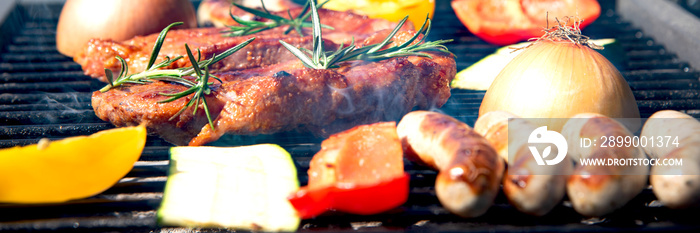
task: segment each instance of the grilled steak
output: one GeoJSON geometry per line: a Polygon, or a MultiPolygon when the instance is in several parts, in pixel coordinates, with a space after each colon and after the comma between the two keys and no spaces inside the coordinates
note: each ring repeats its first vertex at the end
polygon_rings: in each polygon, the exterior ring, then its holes
{"type": "Polygon", "coordinates": [[[218,74],[224,83],[212,85],[213,93],[207,99],[209,109],[215,119],[214,125],[216,130],[212,131],[210,127],[205,125],[207,120],[200,108],[196,117],[191,114],[193,109],[189,109],[172,121],[168,120],[189,100],[184,98],[170,103],[156,103],[166,97],[157,93],[172,93],[184,90],[181,85],[162,82],[155,82],[151,84],[122,86],[103,93],[98,91],[93,93],[92,104],[98,117],[119,126],[146,124],[150,131],[177,145],[202,145],[216,140],[225,133],[244,134],[262,134],[280,132],[296,129],[324,135],[348,128],[357,124],[374,122],[386,119],[397,119],[414,107],[420,70],[405,58],[395,58],[378,62],[364,63],[357,62],[344,64],[341,68],[329,70],[318,70],[306,68],[299,61],[292,61],[262,68],[234,71],[218,74]]]}
{"type": "MultiPolygon", "coordinates": [[[[416,107],[425,108],[442,106],[450,96],[449,82],[454,78],[456,71],[455,59],[450,54],[432,53],[432,57],[397,57],[379,61],[357,61],[340,63],[340,68],[320,70],[307,68],[276,40],[282,39],[298,46],[311,47],[312,41],[311,36],[301,37],[293,33],[286,35],[280,32],[285,28],[277,28],[254,35],[257,39],[209,70],[223,81],[213,83],[211,94],[206,96],[208,109],[214,119],[213,123],[214,129],[209,125],[203,110],[198,110],[197,115],[193,115],[194,108],[203,108],[204,104],[190,107],[180,115],[176,115],[192,96],[188,96],[169,103],[158,103],[168,98],[158,93],[177,93],[186,89],[179,84],[157,81],[149,84],[120,86],[104,93],[98,91],[93,93],[92,104],[97,116],[118,126],[145,124],[150,131],[177,145],[202,145],[215,141],[227,133],[242,135],[268,134],[293,130],[307,131],[323,137],[358,125],[383,121],[397,121],[406,113],[416,107]]],[[[145,36],[121,43],[110,41],[93,40],[86,51],[90,56],[81,56],[86,72],[101,75],[98,69],[104,67],[115,68],[108,58],[117,54],[128,57],[130,72],[142,71],[157,35],[145,36]]],[[[364,46],[382,41],[395,26],[384,21],[368,20],[372,22],[384,22],[388,28],[376,28],[366,22],[353,22],[358,16],[349,13],[321,10],[323,23],[342,30],[324,31],[324,38],[336,38],[324,41],[326,50],[338,48],[338,42],[347,45],[349,35],[365,39],[356,46],[364,46]]],[[[202,56],[206,58],[238,44],[250,37],[237,37],[227,38],[218,33],[220,29],[176,30],[168,34],[160,55],[172,57],[185,54],[183,47],[185,43],[201,50],[202,56]]],[[[403,29],[392,38],[394,45],[405,42],[417,32],[403,29]]],[[[184,59],[169,68],[189,66],[184,59]]]]}
{"type": "MultiPolygon", "coordinates": [[[[184,56],[167,69],[191,66],[186,56],[184,45],[188,44],[193,51],[200,50],[203,60],[229,49],[252,37],[257,37],[253,42],[231,56],[211,67],[211,72],[218,72],[259,67],[296,59],[291,53],[280,44],[279,39],[298,47],[310,48],[312,43],[311,32],[310,28],[304,28],[306,36],[302,37],[293,31],[288,34],[283,34],[287,27],[280,27],[247,36],[227,37],[222,32],[225,28],[209,28],[174,30],[169,32],[161,50],[157,62],[164,60],[165,56],[173,57],[184,56]]],[[[99,79],[106,83],[104,67],[116,73],[120,71],[120,62],[114,57],[118,55],[126,60],[129,68],[129,73],[136,73],[144,71],[158,34],[148,36],[136,37],[126,41],[120,42],[107,39],[93,39],[89,41],[84,50],[75,56],[74,60],[81,65],[85,74],[99,79]]],[[[322,23],[334,27],[334,30],[323,29],[324,38],[337,44],[342,43],[349,44],[353,38],[357,41],[361,41],[378,31],[385,29],[393,29],[397,24],[379,19],[373,19],[345,12],[339,12],[321,9],[319,13],[322,23]]],[[[404,29],[411,29],[413,24],[405,24],[404,29]]],[[[300,9],[293,9],[291,13],[296,14],[300,13],[300,9]]],[[[333,48],[333,44],[327,44],[328,48],[333,48]]]]}
{"type": "MultiPolygon", "coordinates": [[[[395,121],[416,106],[425,108],[442,106],[450,96],[449,82],[454,78],[456,71],[455,62],[451,54],[435,53],[430,57],[398,57],[375,62],[344,62],[339,68],[323,70],[309,69],[296,60],[250,69],[217,73],[223,83],[216,82],[212,87],[213,93],[207,97],[208,108],[214,119],[215,131],[209,127],[203,110],[197,111],[198,115],[192,116],[192,106],[174,119],[170,120],[191,97],[179,99],[170,103],[156,103],[167,98],[157,93],[173,93],[183,91],[184,87],[178,84],[162,82],[140,85],[125,85],[103,93],[98,91],[93,93],[92,104],[97,116],[118,126],[146,124],[150,131],[177,145],[202,145],[216,140],[226,133],[245,135],[266,134],[293,130],[308,131],[320,136],[324,136],[350,128],[356,125],[384,121],[395,121]]],[[[394,37],[395,44],[404,41],[414,32],[402,31],[394,37]]],[[[362,44],[370,44],[383,37],[370,37],[362,44]]]]}

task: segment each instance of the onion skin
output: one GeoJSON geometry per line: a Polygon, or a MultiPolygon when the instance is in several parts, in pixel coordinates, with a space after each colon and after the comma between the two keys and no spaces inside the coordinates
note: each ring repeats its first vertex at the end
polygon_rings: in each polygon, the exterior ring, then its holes
{"type": "MultiPolygon", "coordinates": [[[[479,116],[488,112],[500,110],[507,111],[524,118],[551,118],[542,123],[547,125],[549,130],[560,131],[565,123],[565,119],[550,119],[554,118],[567,118],[579,113],[598,113],[613,118],[639,118],[639,111],[633,94],[628,84],[617,69],[601,54],[586,46],[566,41],[558,41],[540,40],[515,57],[498,75],[486,93],[479,111],[479,116]]],[[[634,132],[634,125],[627,125],[634,132]]]]}
{"type": "Polygon", "coordinates": [[[132,38],[136,36],[157,33],[173,22],[185,22],[182,26],[174,27],[177,29],[197,27],[195,12],[192,3],[188,0],[102,0],[98,1],[92,0],[67,0],[62,10],[57,27],[56,38],[56,43],[58,51],[66,56],[73,57],[85,46],[89,39],[95,38],[110,39],[120,41],[132,38]]]}

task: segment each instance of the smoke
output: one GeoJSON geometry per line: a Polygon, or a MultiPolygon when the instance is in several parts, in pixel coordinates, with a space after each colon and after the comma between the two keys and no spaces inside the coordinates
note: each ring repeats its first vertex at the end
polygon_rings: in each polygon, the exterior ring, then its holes
{"type": "Polygon", "coordinates": [[[36,114],[30,117],[33,124],[47,124],[70,123],[78,123],[83,122],[87,119],[92,119],[92,109],[88,103],[82,102],[79,101],[78,96],[76,92],[64,93],[69,97],[62,100],[66,102],[61,102],[48,96],[45,96],[40,100],[33,104],[32,113],[36,114]]]}
{"type": "Polygon", "coordinates": [[[341,115],[347,115],[351,114],[356,111],[355,105],[353,101],[352,95],[349,92],[348,88],[337,88],[330,85],[328,87],[334,92],[344,97],[345,101],[343,102],[348,104],[340,104],[338,109],[336,109],[336,113],[340,114],[341,115]]]}

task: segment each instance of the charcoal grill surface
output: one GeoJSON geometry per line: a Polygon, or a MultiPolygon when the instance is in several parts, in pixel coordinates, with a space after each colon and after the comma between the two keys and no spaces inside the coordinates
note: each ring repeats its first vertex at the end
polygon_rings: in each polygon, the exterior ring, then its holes
{"type": "MultiPolygon", "coordinates": [[[[0,148],[36,143],[40,138],[58,139],[78,135],[88,135],[114,126],[96,118],[90,103],[91,92],[98,89],[104,84],[83,75],[79,66],[56,51],[54,37],[61,5],[24,3],[17,6],[2,26],[5,42],[0,59],[0,148]]],[[[383,215],[361,216],[333,213],[302,222],[299,231],[343,231],[364,230],[395,231],[523,231],[530,232],[553,231],[636,231],[697,230],[700,226],[694,214],[698,210],[671,210],[659,205],[650,189],[645,190],[621,210],[603,218],[590,219],[578,215],[566,200],[547,216],[537,218],[518,213],[501,194],[495,204],[484,216],[473,219],[463,219],[449,213],[438,204],[433,188],[436,172],[407,163],[406,168],[411,175],[411,191],[408,203],[383,215]]],[[[167,173],[168,150],[172,145],[156,137],[149,137],[140,160],[129,174],[112,188],[91,198],[50,205],[35,205],[0,203],[0,231],[73,231],[96,232],[106,231],[139,232],[181,230],[177,228],[162,228],[156,224],[155,212],[160,203],[167,173]]],[[[583,32],[593,38],[615,38],[621,46],[621,57],[616,64],[632,87],[643,118],[663,109],[681,110],[695,117],[700,116],[700,74],[670,51],[618,16],[609,1],[602,1],[604,9],[600,18],[583,32]]],[[[448,1],[438,1],[430,39],[456,39],[447,46],[457,57],[457,70],[463,69],[496,50],[496,46],[487,44],[469,33],[454,15],[448,1]]],[[[321,139],[293,133],[253,137],[228,136],[216,144],[230,146],[260,143],[276,143],[288,150],[294,158],[302,185],[307,182],[306,172],[311,158],[320,148],[321,139]]],[[[448,103],[440,110],[471,125],[475,122],[484,91],[453,90],[448,103]]],[[[204,229],[216,233],[222,229],[204,229]]]]}

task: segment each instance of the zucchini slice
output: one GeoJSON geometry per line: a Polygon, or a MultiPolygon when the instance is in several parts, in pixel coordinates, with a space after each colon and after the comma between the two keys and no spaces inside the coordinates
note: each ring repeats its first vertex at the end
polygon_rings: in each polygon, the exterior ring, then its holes
{"type": "Polygon", "coordinates": [[[289,195],[299,189],[296,168],[289,153],[278,145],[268,144],[226,148],[218,147],[173,147],[170,151],[170,168],[162,202],[157,214],[159,223],[163,225],[193,227],[218,227],[246,230],[277,231],[295,231],[301,220],[287,199],[289,195]]]}

